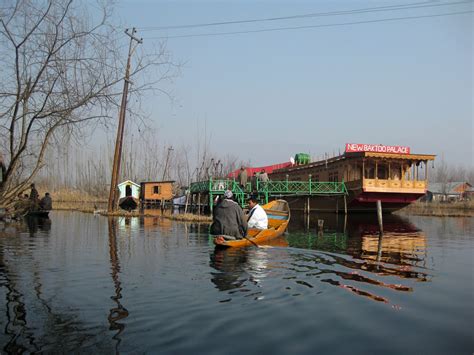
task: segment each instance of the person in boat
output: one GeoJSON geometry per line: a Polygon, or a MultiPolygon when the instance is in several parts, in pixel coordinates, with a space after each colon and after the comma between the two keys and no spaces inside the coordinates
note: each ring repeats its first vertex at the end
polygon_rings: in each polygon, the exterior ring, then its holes
{"type": "Polygon", "coordinates": [[[52,200],[49,193],[47,192],[44,197],[40,200],[39,205],[40,209],[46,211],[50,211],[52,208],[52,200]]]}
{"type": "Polygon", "coordinates": [[[248,178],[247,173],[247,171],[244,166],[241,166],[238,176],[238,181],[241,188],[245,191],[246,186],[248,178]]]}
{"type": "Polygon", "coordinates": [[[39,194],[36,188],[34,183],[33,182],[30,186],[31,189],[29,197],[30,200],[34,201],[38,200],[39,196],[39,194]]]}
{"type": "Polygon", "coordinates": [[[210,228],[211,234],[215,235],[231,237],[227,239],[241,239],[246,235],[247,229],[247,220],[242,209],[241,208],[238,203],[233,200],[233,194],[231,190],[226,190],[222,199],[213,210],[213,222],[210,228]]]}
{"type": "Polygon", "coordinates": [[[265,211],[259,204],[256,196],[251,195],[248,200],[249,209],[248,218],[248,228],[259,229],[268,229],[268,217],[265,211]]]}
{"type": "Polygon", "coordinates": [[[34,183],[33,182],[30,186],[31,189],[29,197],[30,203],[30,210],[34,211],[38,209],[39,205],[39,194],[36,188],[34,183]]]}

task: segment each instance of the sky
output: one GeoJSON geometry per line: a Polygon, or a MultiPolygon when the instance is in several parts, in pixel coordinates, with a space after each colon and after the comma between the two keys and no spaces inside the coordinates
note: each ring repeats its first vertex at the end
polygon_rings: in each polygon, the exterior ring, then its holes
{"type": "Polygon", "coordinates": [[[118,0],[116,12],[126,27],[138,27],[137,36],[144,38],[144,51],[164,41],[174,60],[183,64],[180,75],[171,83],[164,83],[162,88],[173,95],[172,101],[165,95],[150,95],[141,102],[160,140],[169,145],[192,145],[199,133],[202,137],[205,128],[213,152],[222,156],[232,154],[257,166],[286,161],[297,152],[309,152],[313,157],[342,152],[346,143],[366,143],[410,146],[413,153],[441,155],[450,163],[473,167],[473,80],[473,13],[444,16],[413,18],[474,10],[474,5],[454,0],[354,1],[335,0],[329,1],[196,1],[146,1],[118,0]],[[389,6],[410,5],[410,9],[312,17],[192,28],[150,30],[150,27],[196,24],[280,17],[389,6]],[[303,26],[320,26],[300,29],[195,37],[174,37],[181,35],[249,31],[303,26]],[[346,23],[374,21],[355,25],[346,23]],[[417,7],[438,4],[442,6],[417,7]]]}

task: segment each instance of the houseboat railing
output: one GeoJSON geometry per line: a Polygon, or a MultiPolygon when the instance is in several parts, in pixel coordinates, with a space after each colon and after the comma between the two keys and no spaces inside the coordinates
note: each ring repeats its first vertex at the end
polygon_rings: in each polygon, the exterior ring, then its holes
{"type": "Polygon", "coordinates": [[[266,203],[268,203],[269,197],[274,195],[285,196],[283,195],[292,196],[298,195],[303,196],[332,195],[346,195],[348,192],[344,182],[327,182],[311,181],[311,177],[308,181],[269,181],[267,182],[257,181],[254,187],[249,181],[243,189],[236,180],[226,179],[212,179],[191,183],[190,190],[190,194],[204,194],[209,195],[209,206],[212,207],[215,196],[221,195],[227,190],[231,190],[242,208],[245,204],[246,196],[253,193],[263,197],[266,203]]]}

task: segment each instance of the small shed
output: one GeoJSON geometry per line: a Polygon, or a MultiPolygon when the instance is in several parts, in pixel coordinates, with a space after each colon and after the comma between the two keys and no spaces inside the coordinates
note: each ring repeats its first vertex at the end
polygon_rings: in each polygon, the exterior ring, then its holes
{"type": "Polygon", "coordinates": [[[140,186],[141,188],[140,200],[144,202],[151,203],[155,202],[159,203],[162,201],[168,201],[172,200],[173,196],[173,185],[174,181],[155,181],[153,182],[141,182],[140,186]]]}
{"type": "Polygon", "coordinates": [[[119,190],[119,194],[118,198],[119,200],[122,198],[131,196],[137,199],[139,199],[140,195],[140,185],[130,180],[127,180],[117,185],[117,187],[119,190]]]}

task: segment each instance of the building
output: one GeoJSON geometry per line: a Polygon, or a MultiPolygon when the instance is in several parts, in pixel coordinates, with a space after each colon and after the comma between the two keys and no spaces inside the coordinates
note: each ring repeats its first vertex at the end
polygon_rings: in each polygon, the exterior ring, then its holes
{"type": "Polygon", "coordinates": [[[456,201],[462,201],[468,199],[472,199],[474,196],[474,192],[473,188],[471,184],[467,182],[450,182],[442,183],[436,182],[438,183],[430,183],[427,192],[425,199],[427,201],[439,201],[443,202],[456,201]]]}
{"type": "Polygon", "coordinates": [[[141,188],[140,200],[144,206],[149,206],[154,205],[163,206],[168,203],[172,203],[171,202],[174,196],[173,191],[173,185],[174,181],[156,181],[152,182],[141,182],[140,186],[141,188]]]}
{"type": "Polygon", "coordinates": [[[140,185],[130,180],[127,180],[117,185],[117,187],[119,190],[119,194],[118,198],[119,200],[125,197],[132,197],[138,199],[139,199],[140,195],[140,185]]]}

